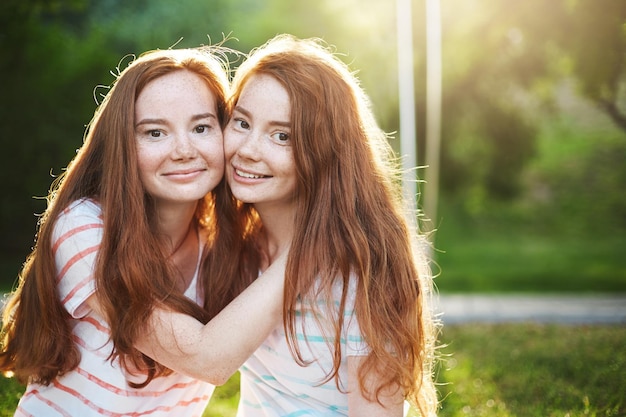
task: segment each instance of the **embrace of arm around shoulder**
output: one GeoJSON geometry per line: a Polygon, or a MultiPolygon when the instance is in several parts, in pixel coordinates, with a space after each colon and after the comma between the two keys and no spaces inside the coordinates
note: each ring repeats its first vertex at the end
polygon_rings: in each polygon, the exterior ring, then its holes
{"type": "MultiPolygon", "coordinates": [[[[288,250],[285,250],[272,264],[261,277],[257,278],[253,283],[206,325],[190,316],[163,309],[156,309],[148,321],[145,331],[135,345],[142,352],[172,370],[218,385],[223,384],[261,344],[282,319],[284,275],[288,250]]],[[[103,220],[99,204],[93,200],[83,199],[71,204],[58,218],[54,228],[53,239],[56,248],[55,263],[62,266],[63,274],[58,285],[61,294],[69,299],[71,315],[84,316],[83,304],[103,317],[102,311],[94,291],[95,283],[87,278],[92,276],[96,254],[102,238],[103,220]]]]}
{"type": "MultiPolygon", "coordinates": [[[[152,314],[145,332],[134,345],[142,352],[170,369],[216,385],[223,385],[261,344],[282,319],[282,312],[286,253],[280,257],[257,279],[214,318],[205,324],[188,315],[157,308],[152,314]]],[[[96,298],[92,296],[88,302],[92,308],[98,309],[96,298]]]]}
{"type": "Polygon", "coordinates": [[[205,325],[190,316],[160,309],[154,312],[149,323],[150,329],[136,344],[137,348],[147,355],[169,368],[196,378],[218,385],[225,383],[260,345],[281,320],[282,316],[285,265],[287,253],[280,257],[257,279],[215,317],[205,325]]]}

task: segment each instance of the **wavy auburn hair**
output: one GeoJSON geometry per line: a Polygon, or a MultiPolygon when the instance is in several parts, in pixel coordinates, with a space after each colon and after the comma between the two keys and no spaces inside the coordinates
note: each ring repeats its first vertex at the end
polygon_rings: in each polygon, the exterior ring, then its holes
{"type": "MultiPolygon", "coordinates": [[[[111,338],[115,347],[110,359],[119,358],[122,365],[128,369],[137,369],[148,373],[145,382],[136,386],[144,386],[156,376],[171,372],[139,352],[133,345],[154,308],[159,306],[190,315],[206,323],[212,314],[185,297],[175,286],[175,269],[168,263],[163,238],[158,231],[154,200],[146,191],[140,179],[134,130],[135,101],[145,86],[157,78],[179,71],[188,71],[202,78],[216,99],[219,121],[224,124],[228,89],[227,66],[219,54],[220,48],[215,46],[202,48],[152,51],[144,54],[129,64],[119,75],[95,113],[86,132],[83,145],[62,175],[53,182],[48,198],[48,207],[39,220],[36,243],[19,276],[19,284],[4,310],[0,359],[0,371],[14,373],[20,381],[48,384],[56,377],[74,369],[80,361],[80,355],[74,343],[69,322],[70,317],[57,296],[55,263],[51,246],[54,224],[59,215],[71,202],[83,198],[91,198],[99,202],[103,210],[104,230],[95,266],[96,293],[111,329],[111,338]]],[[[217,237],[239,233],[235,205],[223,180],[215,189],[199,202],[195,215],[198,225],[209,231],[209,244],[220,256],[209,251],[209,260],[222,258],[221,266],[214,266],[215,270],[227,274],[235,274],[238,267],[236,238],[222,239],[217,237]],[[223,259],[224,253],[233,254],[228,263],[223,259]]],[[[203,279],[207,280],[205,265],[203,279]]]]}
{"type": "Polygon", "coordinates": [[[262,74],[274,77],[288,91],[291,107],[291,136],[297,177],[295,230],[287,266],[284,312],[284,324],[289,345],[297,361],[304,365],[295,337],[296,302],[299,294],[310,294],[317,277],[321,282],[321,289],[317,296],[330,297],[331,288],[338,278],[343,282],[340,310],[334,318],[333,341],[334,367],[327,376],[327,380],[335,378],[339,388],[338,373],[341,359],[340,346],[342,325],[350,272],[358,277],[355,312],[362,333],[371,350],[359,372],[360,388],[371,398],[376,398],[385,389],[401,388],[407,399],[419,408],[424,416],[434,415],[438,402],[432,377],[437,330],[428,302],[432,289],[432,278],[426,261],[419,249],[423,243],[408,218],[416,213],[406,213],[408,205],[403,202],[400,184],[401,172],[384,132],[377,126],[366,95],[349,69],[318,39],[301,40],[289,35],[279,35],[253,52],[237,70],[232,85],[233,94],[228,102],[231,108],[235,105],[247,81],[253,76],[262,74]],[[370,371],[379,376],[378,386],[371,392],[366,389],[365,382],[370,371]]]}

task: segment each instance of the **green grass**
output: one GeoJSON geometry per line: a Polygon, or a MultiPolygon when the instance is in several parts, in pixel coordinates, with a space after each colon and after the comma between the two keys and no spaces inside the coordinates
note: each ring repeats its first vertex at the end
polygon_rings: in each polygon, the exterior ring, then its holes
{"type": "MultiPolygon", "coordinates": [[[[441,349],[442,359],[438,377],[442,406],[439,417],[472,417],[476,416],[503,417],[591,417],[626,416],[626,326],[581,326],[525,324],[474,324],[444,327],[441,343],[447,345],[441,349]]],[[[235,375],[227,384],[217,389],[203,417],[234,417],[238,398],[238,375],[235,375]]],[[[23,388],[10,379],[0,378],[0,417],[12,415],[23,388]]]]}
{"type": "Polygon", "coordinates": [[[13,379],[8,379],[0,376],[0,417],[9,417],[13,416],[17,404],[24,390],[24,387],[20,385],[13,379]]]}
{"type": "Polygon", "coordinates": [[[492,416],[496,417],[533,416],[541,417],[562,416],[626,416],[626,326],[583,326],[516,324],[499,324],[495,325],[466,325],[444,328],[443,341],[449,345],[441,351],[448,356],[442,363],[439,379],[441,392],[444,399],[440,417],[451,417],[492,416]]]}
{"type": "Polygon", "coordinates": [[[437,261],[441,268],[441,274],[435,281],[440,292],[543,292],[626,292],[626,260],[624,249],[626,245],[626,236],[616,236],[593,240],[585,238],[567,238],[560,236],[538,236],[526,235],[511,231],[510,235],[503,233],[496,235],[447,236],[442,234],[435,247],[441,251],[436,254],[437,261]]]}
{"type": "Polygon", "coordinates": [[[227,383],[222,386],[217,387],[202,417],[222,417],[235,416],[239,399],[239,373],[237,373],[231,377],[227,383]]]}
{"type": "Polygon", "coordinates": [[[462,209],[464,200],[441,201],[441,211],[435,236],[435,260],[438,266],[434,267],[434,272],[439,274],[435,282],[441,293],[481,293],[556,293],[560,292],[581,293],[626,292],[626,230],[606,226],[601,229],[577,228],[571,223],[568,228],[556,224],[539,214],[528,214],[529,210],[518,205],[490,203],[483,208],[480,214],[471,215],[462,209]]]}

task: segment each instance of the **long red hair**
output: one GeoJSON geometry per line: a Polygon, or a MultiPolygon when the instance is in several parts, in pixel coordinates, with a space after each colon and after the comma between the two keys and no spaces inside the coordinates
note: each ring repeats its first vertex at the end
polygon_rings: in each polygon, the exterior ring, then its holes
{"type": "MultiPolygon", "coordinates": [[[[294,234],[286,270],[284,321],[288,342],[297,361],[305,365],[296,340],[296,313],[297,296],[310,293],[316,280],[321,283],[320,297],[330,297],[332,287],[338,278],[344,283],[339,311],[343,311],[347,296],[349,275],[353,273],[358,277],[355,312],[362,333],[371,350],[358,374],[362,390],[376,398],[384,389],[401,387],[405,395],[426,417],[434,414],[438,403],[432,375],[438,326],[428,305],[433,286],[430,272],[423,251],[424,239],[407,219],[416,213],[406,213],[400,185],[401,173],[385,133],[377,126],[367,97],[353,74],[321,41],[300,40],[288,35],[280,35],[258,49],[238,68],[234,78],[229,106],[235,105],[248,79],[257,74],[270,75],[280,82],[289,94],[291,106],[291,137],[298,181],[296,196],[297,205],[294,234]],[[365,387],[366,375],[374,370],[380,378],[378,387],[371,393],[365,387]]],[[[343,314],[334,316],[333,341],[334,367],[326,377],[337,379],[341,360],[340,348],[343,314]]]]}
{"type": "MultiPolygon", "coordinates": [[[[111,359],[119,358],[122,365],[147,372],[146,385],[153,377],[170,372],[134,348],[134,343],[156,305],[190,315],[205,323],[220,309],[214,307],[209,311],[186,298],[174,283],[175,270],[168,262],[163,239],[157,228],[154,202],[140,181],[134,132],[135,101],[142,90],[150,81],[176,71],[190,71],[200,76],[216,98],[218,116],[224,124],[228,89],[227,64],[216,56],[217,47],[153,51],[142,55],[121,72],[95,113],[87,129],[83,145],[62,175],[53,182],[48,198],[48,207],[39,220],[36,243],[19,276],[19,284],[4,310],[0,356],[0,370],[13,372],[20,381],[48,384],[56,377],[74,369],[80,361],[79,353],[72,339],[69,321],[70,317],[58,298],[55,285],[56,274],[51,237],[55,222],[61,211],[74,201],[85,197],[97,200],[101,204],[104,221],[104,231],[95,267],[96,294],[110,326],[114,350],[111,359]]],[[[196,212],[196,223],[208,231],[210,248],[223,256],[219,257],[209,251],[208,259],[222,263],[212,267],[229,277],[238,273],[241,244],[230,233],[240,234],[241,223],[236,214],[237,208],[223,181],[199,203],[196,212]],[[223,258],[224,252],[232,255],[232,261],[223,258]]],[[[204,268],[205,292],[210,287],[206,264],[204,268]]]]}

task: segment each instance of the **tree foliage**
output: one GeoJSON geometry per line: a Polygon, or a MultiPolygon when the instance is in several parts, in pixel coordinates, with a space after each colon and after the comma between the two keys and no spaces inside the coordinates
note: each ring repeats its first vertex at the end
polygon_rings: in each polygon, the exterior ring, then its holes
{"type": "MultiPolygon", "coordinates": [[[[230,34],[234,38],[225,45],[246,52],[281,31],[304,37],[321,37],[336,47],[341,57],[355,69],[371,98],[378,120],[389,133],[398,130],[395,3],[372,0],[323,0],[315,3],[280,0],[179,0],[3,0],[0,4],[0,78],[4,80],[0,108],[0,136],[4,148],[0,156],[4,191],[0,205],[0,249],[4,255],[21,260],[32,244],[36,218],[46,204],[32,196],[45,197],[53,175],[60,173],[82,142],[84,131],[95,109],[99,85],[109,86],[122,57],[152,49],[217,43],[230,34]]],[[[490,198],[508,201],[527,197],[538,185],[548,187],[557,201],[576,201],[575,186],[565,187],[568,177],[564,171],[536,160],[545,157],[543,144],[550,135],[565,135],[564,130],[543,128],[547,120],[558,117],[557,89],[565,77],[574,80],[580,94],[595,103],[621,130],[626,131],[625,47],[626,41],[626,2],[614,0],[527,0],[519,3],[506,0],[441,0],[443,23],[443,112],[442,187],[479,211],[490,198]]],[[[615,141],[596,140],[583,152],[570,156],[580,175],[594,184],[588,193],[610,218],[625,214],[624,200],[609,197],[624,177],[622,135],[614,133],[615,141]]],[[[413,2],[417,117],[419,160],[424,152],[425,26],[423,2],[413,2]]]]}
{"type": "Polygon", "coordinates": [[[529,185],[526,180],[529,162],[536,158],[541,126],[560,115],[557,103],[560,89],[566,79],[574,79],[582,97],[593,102],[613,120],[615,126],[625,133],[626,99],[625,81],[626,77],[626,3],[610,0],[578,0],[508,2],[500,0],[478,0],[459,2],[442,0],[443,48],[443,112],[442,185],[448,193],[464,195],[474,208],[478,200],[484,202],[491,198],[511,200],[521,197],[529,185]]]}
{"type": "Polygon", "coordinates": [[[572,73],[579,82],[582,93],[598,104],[599,108],[608,114],[616,125],[626,132],[626,1],[605,0],[581,1],[568,1],[568,26],[567,36],[563,36],[560,42],[561,47],[569,53],[573,62],[572,67],[572,73]]]}

